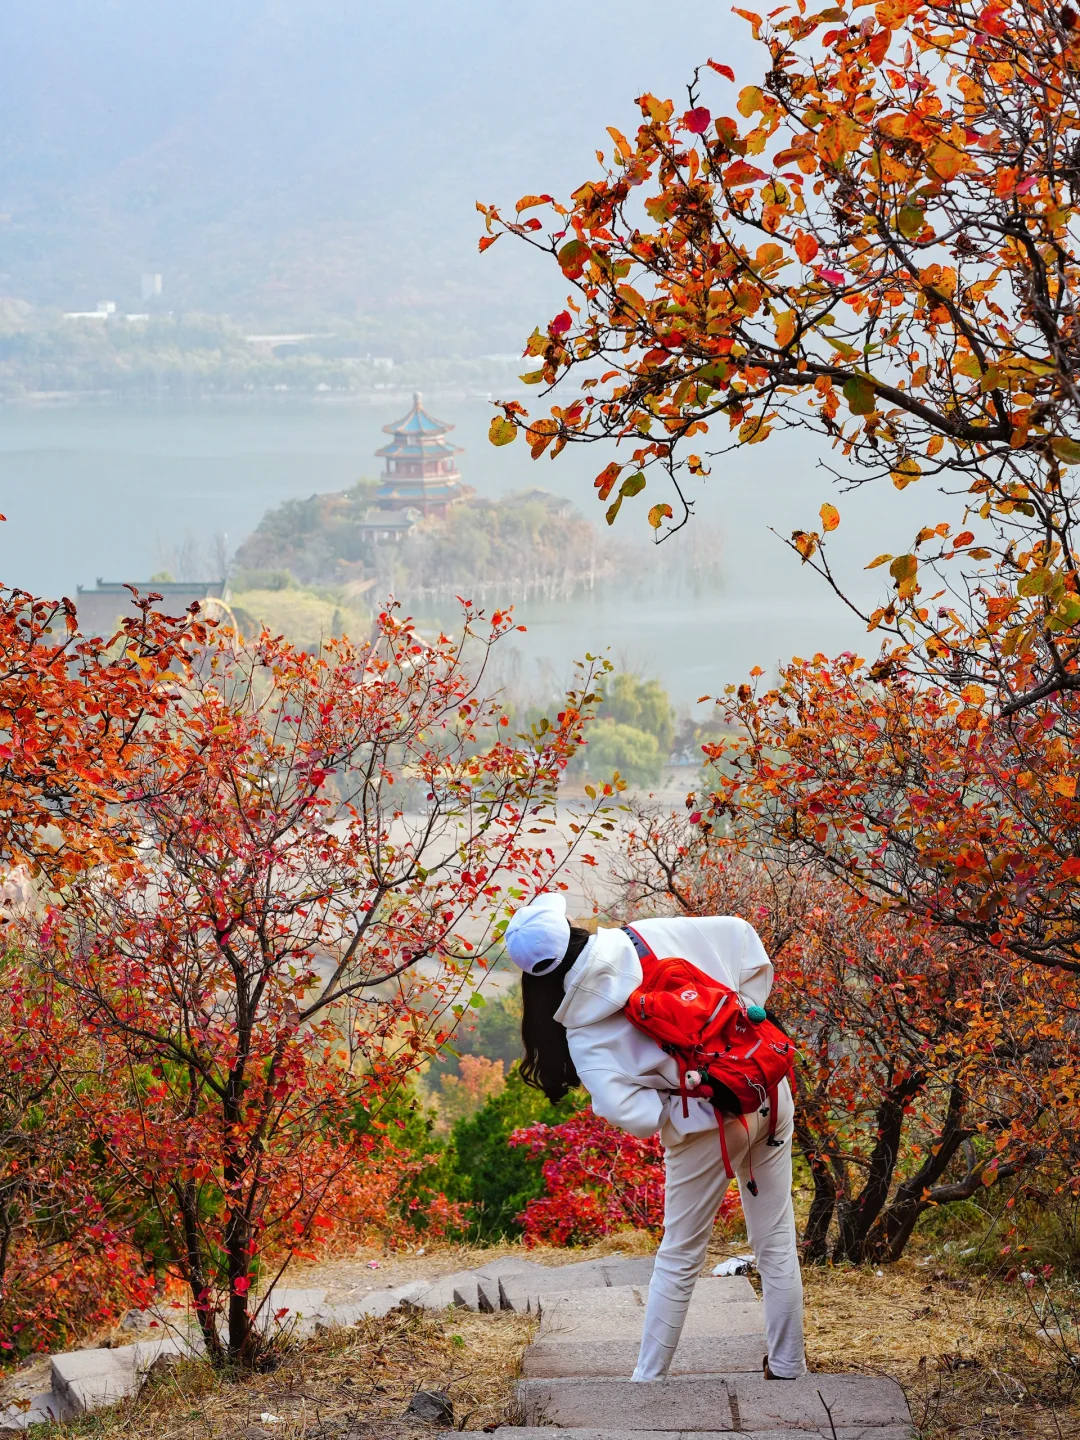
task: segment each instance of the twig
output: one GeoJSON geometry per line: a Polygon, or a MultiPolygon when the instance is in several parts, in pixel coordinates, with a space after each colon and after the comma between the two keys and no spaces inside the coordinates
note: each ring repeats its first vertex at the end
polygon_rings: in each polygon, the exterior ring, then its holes
{"type": "Polygon", "coordinates": [[[838,1440],[837,1432],[831,1409],[819,1389],[817,1395],[827,1415],[833,1440],[838,1440]]]}

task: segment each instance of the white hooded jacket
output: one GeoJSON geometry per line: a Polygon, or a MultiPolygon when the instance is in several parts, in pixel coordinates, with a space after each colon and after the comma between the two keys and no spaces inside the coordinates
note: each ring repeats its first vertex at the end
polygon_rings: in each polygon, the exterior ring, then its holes
{"type": "MultiPolygon", "coordinates": [[[[686,1134],[716,1128],[716,1112],[706,1100],[690,1098],[689,1117],[683,1117],[677,1064],[656,1042],[635,1027],[622,1011],[625,1003],[642,979],[642,966],[630,938],[620,929],[601,929],[588,942],[564,980],[564,1000],[554,1017],[566,1027],[570,1052],[582,1084],[591,1094],[594,1112],[631,1134],[644,1139],[656,1132],[665,1116],[677,1133],[686,1134]]],[[[737,992],[747,1004],[764,1005],[772,987],[773,968],[754,928],[739,917],[720,916],[697,918],[658,918],[635,922],[633,927],[659,957],[679,956],[737,992]]]]}

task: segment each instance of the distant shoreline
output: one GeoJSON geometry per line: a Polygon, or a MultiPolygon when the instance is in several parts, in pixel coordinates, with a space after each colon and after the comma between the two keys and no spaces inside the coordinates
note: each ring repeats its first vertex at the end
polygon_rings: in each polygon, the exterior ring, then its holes
{"type": "MultiPolygon", "coordinates": [[[[136,397],[110,390],[82,391],[29,392],[22,395],[0,395],[0,405],[9,408],[36,409],[119,406],[149,411],[179,409],[193,409],[240,404],[254,408],[276,408],[288,406],[319,407],[355,407],[384,406],[408,400],[416,387],[410,380],[398,384],[345,393],[315,394],[305,390],[247,392],[231,391],[186,396],[136,397]]],[[[424,392],[449,403],[496,403],[505,399],[522,399],[528,393],[522,388],[502,388],[497,392],[458,386],[442,386],[430,383],[424,386],[424,392]]]]}

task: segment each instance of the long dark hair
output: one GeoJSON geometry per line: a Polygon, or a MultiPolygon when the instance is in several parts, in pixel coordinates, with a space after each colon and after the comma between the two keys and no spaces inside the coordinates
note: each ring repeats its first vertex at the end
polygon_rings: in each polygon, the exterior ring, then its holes
{"type": "Polygon", "coordinates": [[[519,1073],[526,1084],[542,1091],[551,1103],[555,1103],[580,1084],[569,1049],[565,1027],[553,1017],[564,999],[563,982],[590,937],[589,932],[577,926],[571,926],[569,943],[564,958],[556,968],[542,975],[522,974],[522,1039],[525,1055],[519,1073]]]}

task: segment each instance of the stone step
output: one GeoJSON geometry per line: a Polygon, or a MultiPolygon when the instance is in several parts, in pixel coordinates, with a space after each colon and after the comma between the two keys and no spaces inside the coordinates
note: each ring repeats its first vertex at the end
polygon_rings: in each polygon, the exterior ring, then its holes
{"type": "MultiPolygon", "coordinates": [[[[566,1292],[554,1300],[548,1295],[541,1299],[541,1322],[536,1341],[525,1351],[522,1374],[530,1378],[581,1377],[629,1377],[633,1370],[642,1332],[648,1291],[644,1286],[624,1286],[604,1291],[566,1292]]],[[[699,1280],[691,1299],[682,1336],[673,1367],[673,1374],[711,1374],[731,1372],[760,1372],[765,1346],[762,1306],[744,1280],[699,1280]]]]}
{"type": "Polygon", "coordinates": [[[520,1279],[538,1273],[542,1275],[548,1272],[551,1267],[513,1257],[500,1260],[493,1261],[472,1271],[478,1286],[478,1307],[482,1312],[492,1313],[501,1309],[500,1280],[514,1276],[520,1279]]]}
{"type": "Polygon", "coordinates": [[[282,1329],[301,1337],[312,1335],[324,1316],[326,1291],[322,1289],[275,1286],[266,1295],[257,1297],[254,1307],[257,1311],[256,1327],[266,1335],[282,1329]]]}
{"type": "Polygon", "coordinates": [[[554,1268],[547,1274],[510,1274],[499,1277],[500,1305],[502,1309],[526,1312],[536,1310],[541,1296],[547,1293],[564,1293],[587,1288],[608,1289],[607,1277],[599,1264],[583,1269],[569,1266],[554,1268]]]}
{"type": "Polygon", "coordinates": [[[190,1356],[202,1354],[201,1337],[167,1335],[127,1346],[76,1351],[51,1357],[51,1386],[66,1415],[75,1415],[113,1404],[137,1391],[154,1361],[163,1356],[190,1356]]]}
{"type": "MultiPolygon", "coordinates": [[[[590,1341],[579,1339],[563,1343],[538,1340],[526,1351],[521,1373],[529,1379],[544,1378],[603,1377],[629,1379],[635,1368],[640,1340],[613,1338],[590,1341]]],[[[766,1348],[763,1332],[722,1337],[682,1336],[671,1367],[671,1375],[713,1375],[718,1372],[760,1374],[766,1348]]]]}
{"type": "MultiPolygon", "coordinates": [[[[565,1334],[576,1330],[591,1337],[603,1333],[628,1335],[635,1325],[640,1335],[648,1294],[648,1285],[622,1285],[603,1290],[541,1292],[539,1308],[542,1318],[539,1336],[554,1333],[555,1328],[565,1334]]],[[[760,1314],[761,1304],[749,1282],[743,1276],[723,1279],[706,1278],[698,1281],[692,1294],[687,1321],[694,1326],[707,1325],[697,1333],[725,1333],[734,1322],[728,1312],[730,1306],[752,1309],[760,1314]],[[705,1316],[715,1317],[705,1322],[705,1316]]]]}
{"type": "MultiPolygon", "coordinates": [[[[866,1428],[862,1426],[838,1426],[834,1429],[796,1429],[726,1432],[731,1440],[744,1435],[756,1440],[820,1440],[828,1440],[835,1435],[835,1440],[913,1440],[914,1432],[910,1424],[866,1428]]],[[[553,1430],[549,1427],[521,1427],[503,1426],[490,1433],[505,1440],[626,1440],[627,1430],[579,1428],[553,1430]]],[[[633,1432],[636,1440],[708,1440],[716,1435],[716,1431],[665,1431],[648,1430],[633,1432]]],[[[460,1432],[441,1433],[435,1440],[455,1440],[460,1432]]]]}
{"type": "Polygon", "coordinates": [[[606,1290],[616,1286],[647,1285],[651,1277],[653,1266],[652,1256],[604,1262],[586,1262],[523,1273],[504,1274],[499,1277],[500,1308],[524,1312],[537,1311],[544,1296],[591,1290],[606,1290]]]}
{"type": "Polygon", "coordinates": [[[519,1384],[518,1393],[528,1424],[565,1427],[609,1427],[615,1416],[624,1432],[672,1429],[709,1433],[738,1431],[817,1430],[827,1435],[831,1425],[872,1429],[910,1424],[910,1414],[901,1386],[891,1379],[852,1375],[814,1374],[792,1381],[766,1381],[759,1375],[719,1374],[708,1376],[687,1376],[640,1385],[623,1379],[527,1379],[519,1384]]]}
{"type": "Polygon", "coordinates": [[[25,1429],[34,1424],[53,1423],[69,1417],[60,1399],[54,1392],[50,1391],[33,1397],[28,1408],[24,1409],[14,1405],[0,1410],[0,1431],[25,1429]]]}
{"type": "Polygon", "coordinates": [[[414,1295],[409,1303],[418,1308],[429,1309],[442,1309],[456,1305],[475,1311],[479,1309],[479,1283],[474,1271],[462,1271],[439,1279],[425,1286],[414,1295]]]}
{"type": "Polygon", "coordinates": [[[648,1285],[652,1277],[655,1261],[654,1255],[640,1257],[617,1258],[600,1262],[609,1286],[630,1285],[648,1285]]]}

